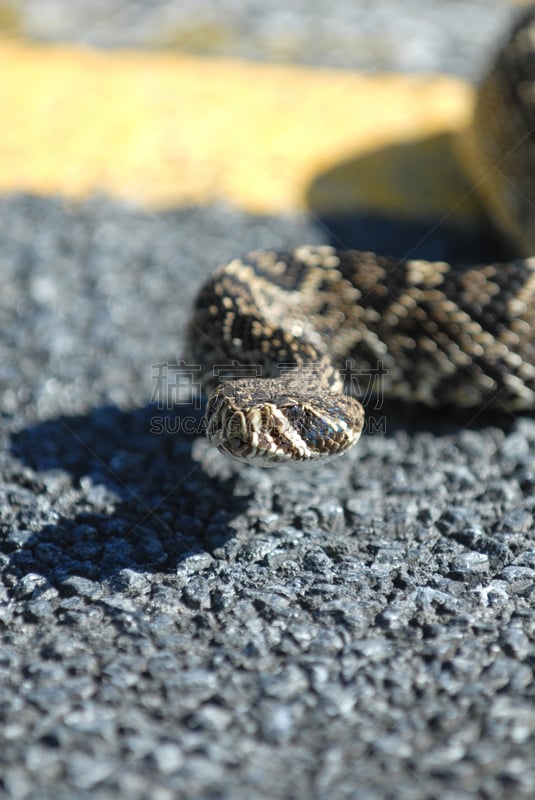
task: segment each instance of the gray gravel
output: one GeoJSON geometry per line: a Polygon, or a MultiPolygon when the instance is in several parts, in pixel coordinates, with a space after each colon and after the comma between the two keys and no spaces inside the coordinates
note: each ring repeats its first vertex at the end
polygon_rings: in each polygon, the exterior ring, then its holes
{"type": "Polygon", "coordinates": [[[134,46],[152,47],[213,56],[224,56],[378,71],[445,72],[475,78],[474,70],[502,30],[511,14],[511,2],[503,0],[405,0],[401,6],[398,0],[336,0],[297,1],[274,0],[136,0],[17,0],[17,26],[24,35],[47,41],[68,40],[101,47],[134,46]]]}
{"type": "MultiPolygon", "coordinates": [[[[0,768],[2,798],[129,798],[395,798],[532,797],[535,791],[533,691],[535,420],[528,418],[457,420],[384,408],[370,409],[378,425],[384,417],[385,432],[366,436],[353,454],[322,470],[297,473],[240,468],[208,448],[202,437],[150,433],[161,412],[152,404],[154,363],[178,359],[185,314],[196,286],[212,265],[254,245],[287,247],[297,241],[325,241],[326,231],[300,218],[257,219],[222,206],[151,215],[101,199],[79,206],[15,195],[0,202],[1,376],[5,385],[1,409],[0,768]]],[[[186,412],[166,415],[170,430],[186,412]]]]}
{"type": "MultiPolygon", "coordinates": [[[[224,205],[152,214],[99,197],[81,205],[14,194],[0,199],[0,757],[0,797],[9,800],[350,800],[454,800],[535,796],[534,744],[535,424],[533,417],[456,417],[385,406],[368,409],[378,429],[363,438],[356,451],[321,470],[298,473],[241,468],[210,449],[202,437],[183,433],[185,417],[195,429],[201,414],[179,401],[174,412],[159,409],[155,365],[180,360],[184,325],[195,290],[212,266],[252,247],[285,247],[333,240],[403,256],[478,259],[497,254],[488,236],[367,217],[349,221],[311,221],[301,216],[255,218],[224,205]]],[[[185,14],[193,4],[105,3],[118,17],[112,32],[97,25],[104,5],[91,4],[23,1],[35,33],[39,13],[50,22],[45,38],[74,38],[106,44],[135,40],[137,19],[147,38],[151,13],[185,14]]],[[[425,26],[434,12],[457,27],[457,9],[479,9],[478,23],[461,33],[485,32],[505,4],[486,2],[407,4],[400,26],[425,26]]],[[[251,31],[270,30],[256,3],[224,3],[230,25],[246,17],[251,31]]],[[[392,2],[337,4],[339,18],[364,5],[377,8],[376,31],[392,2]]],[[[464,72],[465,51],[458,45],[450,70],[464,72]]],[[[307,10],[310,21],[326,10],[319,2],[307,10]]],[[[319,38],[316,62],[322,64],[325,27],[319,38]]],[[[195,4],[215,15],[216,3],[195,4]]],[[[425,52],[417,62],[427,69],[425,52]]]]}

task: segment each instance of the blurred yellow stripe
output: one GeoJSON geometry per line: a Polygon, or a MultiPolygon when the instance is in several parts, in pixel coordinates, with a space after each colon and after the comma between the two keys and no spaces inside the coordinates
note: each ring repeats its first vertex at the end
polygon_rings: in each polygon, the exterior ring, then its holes
{"type": "Polygon", "coordinates": [[[0,191],[17,190],[79,198],[100,191],[157,208],[204,203],[224,198],[254,213],[271,213],[304,208],[311,199],[318,211],[343,211],[362,204],[408,214],[446,210],[455,204],[460,189],[458,182],[448,185],[447,178],[426,198],[419,179],[433,182],[433,175],[418,175],[418,171],[441,173],[441,151],[443,139],[439,134],[464,127],[469,117],[473,92],[465,83],[448,77],[370,76],[341,71],[178,56],[140,51],[99,52],[68,46],[44,46],[0,41],[0,104],[3,122],[0,131],[0,191]],[[396,145],[420,141],[429,151],[420,166],[408,163],[396,178],[396,145]]]}

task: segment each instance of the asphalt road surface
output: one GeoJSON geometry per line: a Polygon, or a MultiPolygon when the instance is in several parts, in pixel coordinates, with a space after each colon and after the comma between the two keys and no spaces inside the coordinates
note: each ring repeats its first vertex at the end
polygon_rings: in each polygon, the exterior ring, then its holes
{"type": "MultiPolygon", "coordinates": [[[[100,197],[79,204],[17,193],[0,199],[0,438],[0,798],[124,800],[191,798],[241,800],[422,800],[535,796],[534,736],[535,422],[532,416],[456,416],[377,404],[368,410],[375,426],[348,457],[308,472],[243,468],[223,458],[191,431],[201,425],[201,414],[174,385],[188,310],[201,280],[215,265],[254,247],[284,247],[329,241],[334,230],[303,215],[253,216],[223,203],[155,213],[100,197]]],[[[423,232],[410,226],[363,218],[345,222],[344,239],[378,247],[386,235],[398,255],[423,232]]],[[[464,242],[439,231],[426,239],[420,255],[448,257],[463,250],[464,242]]],[[[485,24],[488,3],[434,3],[448,19],[463,4],[485,24]]]]}

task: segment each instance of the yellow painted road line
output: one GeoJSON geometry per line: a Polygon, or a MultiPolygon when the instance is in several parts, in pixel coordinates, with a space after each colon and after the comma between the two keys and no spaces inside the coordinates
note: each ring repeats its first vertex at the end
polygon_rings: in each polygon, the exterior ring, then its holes
{"type": "Polygon", "coordinates": [[[275,213],[305,208],[310,203],[320,212],[346,211],[359,206],[407,214],[445,212],[455,204],[463,190],[458,178],[446,178],[444,148],[448,133],[467,125],[474,93],[466,83],[448,77],[371,76],[342,71],[187,57],[140,51],[99,52],[71,46],[45,46],[0,41],[0,104],[3,119],[0,131],[0,191],[18,190],[80,198],[100,191],[154,208],[206,203],[223,198],[254,213],[275,213]]]}

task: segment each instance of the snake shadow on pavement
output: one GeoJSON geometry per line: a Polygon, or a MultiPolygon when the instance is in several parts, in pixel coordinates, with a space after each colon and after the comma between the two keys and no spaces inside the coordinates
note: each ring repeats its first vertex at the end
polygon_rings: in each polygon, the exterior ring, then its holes
{"type": "Polygon", "coordinates": [[[453,264],[468,264],[499,260],[509,255],[486,218],[475,192],[462,172],[457,159],[454,135],[440,132],[432,136],[395,144],[347,159],[318,174],[307,188],[306,203],[312,214],[329,234],[331,245],[338,247],[372,251],[401,259],[409,258],[447,261],[453,264]]]}
{"type": "MultiPolygon", "coordinates": [[[[74,575],[99,581],[117,578],[124,569],[136,572],[174,572],[181,561],[196,554],[209,553],[236,534],[227,524],[247,500],[233,496],[233,478],[218,480],[211,479],[192,457],[193,436],[180,431],[155,434],[150,427],[157,409],[149,406],[124,412],[113,405],[96,408],[86,415],[60,417],[30,426],[11,436],[11,452],[27,469],[28,498],[44,493],[56,498],[59,515],[54,524],[35,525],[35,507],[25,512],[25,495],[12,499],[19,508],[18,519],[5,540],[4,550],[10,559],[10,571],[15,575],[32,573],[43,574],[54,585],[74,575]],[[213,507],[220,509],[218,526],[207,527],[202,520],[213,519],[213,507]]],[[[170,429],[177,421],[177,416],[167,412],[170,429]]]]}

